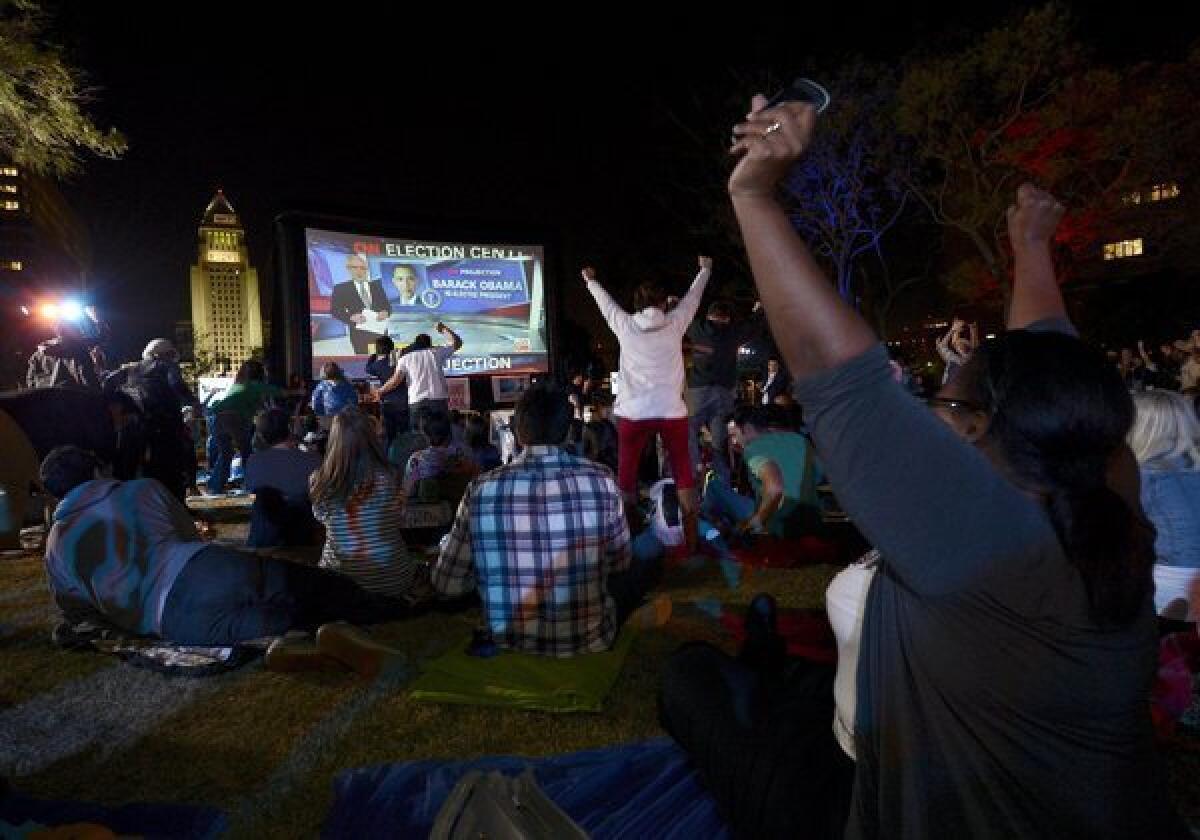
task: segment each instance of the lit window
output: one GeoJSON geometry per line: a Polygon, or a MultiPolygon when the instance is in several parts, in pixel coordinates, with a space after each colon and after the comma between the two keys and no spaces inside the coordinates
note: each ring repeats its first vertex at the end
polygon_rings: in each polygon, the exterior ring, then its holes
{"type": "Polygon", "coordinates": [[[1122,203],[1127,206],[1140,204],[1142,200],[1142,193],[1137,191],[1133,192],[1122,194],[1122,203]]]}
{"type": "Polygon", "coordinates": [[[13,200],[7,200],[3,202],[3,209],[8,210],[16,210],[20,208],[20,202],[13,200]]]}
{"type": "Polygon", "coordinates": [[[1150,201],[1161,201],[1178,197],[1180,191],[1177,183],[1172,182],[1157,184],[1152,187],[1150,194],[1150,201]]]}
{"type": "Polygon", "coordinates": [[[20,174],[17,168],[8,166],[9,167],[0,167],[0,176],[11,177],[16,177],[20,174]]]}
{"type": "Polygon", "coordinates": [[[1105,244],[1103,250],[1103,259],[1108,260],[1121,259],[1143,255],[1143,238],[1138,238],[1105,244]]]}
{"type": "Polygon", "coordinates": [[[0,192],[14,194],[18,192],[18,187],[14,184],[2,184],[0,187],[0,192]]]}
{"type": "Polygon", "coordinates": [[[23,266],[22,262],[18,260],[12,260],[10,261],[0,262],[0,267],[6,270],[17,271],[22,270],[23,266]]]}

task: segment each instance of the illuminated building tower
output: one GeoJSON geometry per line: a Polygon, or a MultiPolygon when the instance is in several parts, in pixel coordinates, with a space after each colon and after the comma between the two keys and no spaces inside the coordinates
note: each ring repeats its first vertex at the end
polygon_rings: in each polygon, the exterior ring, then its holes
{"type": "Polygon", "coordinates": [[[0,162],[0,278],[3,282],[2,292],[6,299],[27,301],[40,295],[85,291],[90,261],[90,243],[84,227],[72,211],[53,182],[37,176],[14,164],[0,162]]]}
{"type": "Polygon", "coordinates": [[[194,353],[198,368],[209,368],[214,373],[235,372],[240,364],[263,350],[263,329],[257,271],[249,264],[244,233],[237,214],[219,189],[204,212],[199,231],[198,260],[190,269],[191,315],[194,353]]]}

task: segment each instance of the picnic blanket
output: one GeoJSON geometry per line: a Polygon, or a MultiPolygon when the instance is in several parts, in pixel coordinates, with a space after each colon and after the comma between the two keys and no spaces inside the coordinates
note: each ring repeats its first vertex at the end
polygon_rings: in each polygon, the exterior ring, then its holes
{"type": "Polygon", "coordinates": [[[63,620],[55,629],[52,636],[54,643],[60,647],[73,650],[91,650],[115,656],[133,665],[173,675],[197,677],[209,676],[237,668],[262,656],[271,639],[257,640],[234,646],[216,647],[178,645],[161,639],[130,634],[98,618],[72,622],[63,620]]]}
{"type": "Polygon", "coordinates": [[[411,699],[424,702],[495,706],[554,712],[598,712],[617,677],[633,642],[635,631],[627,626],[622,630],[611,651],[561,658],[514,652],[503,652],[491,658],[482,658],[467,654],[468,639],[424,665],[422,675],[412,684],[409,694],[411,699]]]}
{"type": "Polygon", "coordinates": [[[529,767],[545,794],[595,840],[648,837],[681,840],[729,838],[729,833],[718,813],[715,802],[700,783],[687,755],[671,740],[665,738],[544,758],[491,757],[462,761],[430,760],[381,765],[342,772],[334,780],[335,803],[323,826],[324,838],[403,838],[428,836],[435,818],[448,795],[462,776],[473,770],[517,775],[529,767]]]}

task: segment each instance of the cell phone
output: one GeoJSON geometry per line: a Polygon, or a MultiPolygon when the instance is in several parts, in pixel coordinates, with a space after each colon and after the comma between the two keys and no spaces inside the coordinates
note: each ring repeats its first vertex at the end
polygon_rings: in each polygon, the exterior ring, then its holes
{"type": "Polygon", "coordinates": [[[772,96],[763,110],[775,107],[786,102],[805,102],[813,105],[819,115],[830,105],[831,97],[827,90],[820,84],[810,79],[799,77],[794,80],[790,86],[783,89],[772,96]]]}

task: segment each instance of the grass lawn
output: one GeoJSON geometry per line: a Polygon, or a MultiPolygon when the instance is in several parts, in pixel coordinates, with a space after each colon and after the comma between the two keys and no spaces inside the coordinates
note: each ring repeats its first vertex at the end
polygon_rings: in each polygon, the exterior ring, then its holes
{"type": "MultiPolygon", "coordinates": [[[[315,837],[332,803],[332,777],[340,771],[369,764],[428,758],[461,758],[495,754],[548,755],[662,736],[654,714],[657,677],[662,660],[682,641],[699,638],[730,644],[717,622],[695,603],[744,605],[757,591],[772,591],[784,607],[818,607],[834,567],[749,572],[734,590],[713,565],[670,570],[664,585],[676,603],[675,615],[665,628],[640,635],[602,714],[562,715],[411,703],[405,688],[422,664],[468,636],[478,614],[434,614],[372,628],[372,634],[406,652],[407,667],[369,684],[348,673],[273,675],[256,662],[231,673],[204,679],[170,678],[133,668],[102,654],[59,651],[48,640],[54,616],[38,555],[0,557],[0,745],[22,733],[22,744],[33,745],[17,762],[0,746],[0,772],[27,795],[118,804],[134,800],[207,804],[225,810],[234,837],[315,837]]],[[[1181,809],[1193,823],[1200,823],[1200,753],[1179,747],[1170,752],[1173,791],[1181,809]]]]}

